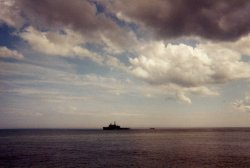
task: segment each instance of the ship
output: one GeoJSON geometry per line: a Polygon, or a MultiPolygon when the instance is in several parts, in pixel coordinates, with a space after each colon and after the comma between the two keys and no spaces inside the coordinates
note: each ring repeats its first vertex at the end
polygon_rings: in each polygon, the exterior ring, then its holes
{"type": "Polygon", "coordinates": [[[113,125],[111,122],[108,127],[103,127],[103,130],[128,130],[131,128],[123,128],[118,125],[117,126],[115,120],[113,125]]]}

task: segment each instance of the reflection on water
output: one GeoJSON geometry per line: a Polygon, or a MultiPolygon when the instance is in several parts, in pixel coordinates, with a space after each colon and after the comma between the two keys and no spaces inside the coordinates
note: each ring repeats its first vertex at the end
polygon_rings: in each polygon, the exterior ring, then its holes
{"type": "Polygon", "coordinates": [[[204,168],[209,167],[250,167],[250,129],[243,128],[239,129],[180,129],[158,130],[140,130],[118,131],[86,130],[0,130],[0,167],[82,167],[91,168],[116,167],[125,168],[130,167],[143,168],[192,167],[199,167],[204,168]]]}

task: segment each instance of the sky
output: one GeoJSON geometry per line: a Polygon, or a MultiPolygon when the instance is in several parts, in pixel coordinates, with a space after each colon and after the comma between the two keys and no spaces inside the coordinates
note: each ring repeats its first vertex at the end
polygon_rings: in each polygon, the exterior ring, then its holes
{"type": "Polygon", "coordinates": [[[158,0],[152,1],[134,0],[69,0],[0,0],[0,128],[100,128],[114,121],[122,126],[134,128],[162,127],[250,127],[250,2],[246,0],[158,0]]]}

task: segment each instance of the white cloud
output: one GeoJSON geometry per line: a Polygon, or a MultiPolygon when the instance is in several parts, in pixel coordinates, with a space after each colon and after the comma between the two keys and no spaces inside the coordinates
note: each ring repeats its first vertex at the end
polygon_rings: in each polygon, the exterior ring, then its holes
{"type": "Polygon", "coordinates": [[[89,58],[94,61],[97,62],[101,62],[102,58],[98,55],[90,51],[83,47],[82,46],[85,42],[81,34],[79,34],[68,29],[65,29],[63,33],[59,31],[53,32],[52,31],[44,32],[39,31],[32,27],[28,27],[25,31],[20,33],[20,37],[22,38],[30,44],[33,49],[37,51],[48,55],[52,55],[68,57],[76,57],[89,58]]]}
{"type": "Polygon", "coordinates": [[[244,36],[239,39],[235,41],[223,42],[212,42],[214,43],[210,42],[204,43],[202,45],[213,47],[222,48],[229,50],[231,50],[233,52],[237,52],[242,55],[250,56],[250,46],[249,48],[250,40],[250,34],[249,34],[245,36],[244,36]]]}
{"type": "Polygon", "coordinates": [[[167,46],[162,42],[152,42],[141,47],[138,52],[139,56],[133,59],[130,59],[130,63],[132,64],[131,70],[133,74],[145,80],[154,85],[176,84],[182,86],[189,87],[196,86],[203,83],[208,80],[206,74],[211,74],[214,72],[209,68],[211,61],[206,54],[197,49],[193,49],[192,47],[182,44],[178,45],[174,45],[168,44],[167,46]]]}
{"type": "MultiPolygon", "coordinates": [[[[53,101],[61,101],[64,95],[68,97],[68,101],[71,97],[75,97],[74,94],[81,93],[82,90],[88,90],[89,92],[93,92],[98,93],[98,98],[102,95],[107,96],[121,96],[126,95],[148,97],[149,94],[151,99],[161,95],[174,97],[175,93],[171,92],[167,92],[172,89],[166,88],[161,88],[153,87],[143,82],[139,81],[135,81],[123,76],[124,74],[119,78],[111,76],[102,76],[95,74],[87,74],[83,75],[78,73],[74,71],[74,67],[72,67],[65,62],[63,67],[53,68],[54,67],[45,66],[46,62],[38,66],[36,63],[28,64],[30,63],[18,63],[0,62],[0,76],[7,76],[9,80],[0,80],[1,86],[4,88],[0,88],[0,92],[14,92],[18,94],[34,96],[43,97],[47,100],[53,98],[52,102],[53,101]],[[40,85],[49,86],[48,91],[35,87],[40,85]],[[60,95],[57,91],[54,95],[54,91],[60,90],[61,88],[65,88],[60,95]],[[54,87],[50,88],[51,85],[59,87],[54,87]],[[30,86],[35,86],[34,88],[30,86]],[[22,86],[21,88],[18,86],[22,86]]],[[[76,102],[77,98],[72,98],[76,102]]]]}
{"type": "MultiPolygon", "coordinates": [[[[62,30],[64,32],[56,31],[52,31],[42,32],[32,27],[29,27],[19,34],[21,38],[28,42],[28,43],[34,50],[47,55],[69,57],[88,58],[93,61],[99,64],[104,65],[122,70],[126,70],[125,66],[120,60],[115,57],[109,55],[103,54],[105,55],[99,55],[99,54],[89,50],[83,46],[88,42],[88,39],[85,39],[84,35],[69,29],[62,30]]],[[[116,50],[112,45],[110,47],[108,43],[104,45],[104,49],[106,49],[113,54],[112,50],[116,50]]]]}
{"type": "Polygon", "coordinates": [[[246,97],[242,100],[238,100],[233,103],[233,107],[237,110],[244,112],[246,112],[250,113],[250,96],[244,96],[246,97]]]}
{"type": "Polygon", "coordinates": [[[209,89],[211,84],[217,84],[226,83],[235,80],[246,79],[250,78],[250,67],[248,63],[241,61],[241,57],[239,53],[229,49],[214,45],[205,45],[201,44],[193,47],[183,44],[176,45],[168,44],[167,46],[162,42],[153,42],[143,45],[137,50],[138,56],[130,59],[131,66],[130,67],[131,73],[137,77],[149,83],[153,86],[165,86],[177,92],[177,98],[182,101],[188,103],[192,102],[184,93],[211,95],[218,95],[218,93],[209,89]]]}
{"type": "Polygon", "coordinates": [[[187,104],[191,104],[191,99],[186,96],[185,96],[183,92],[179,92],[181,93],[177,93],[177,96],[176,94],[177,99],[181,101],[182,102],[186,103],[187,104]]]}
{"type": "Polygon", "coordinates": [[[115,31],[105,32],[99,32],[98,36],[94,37],[96,38],[94,42],[99,43],[104,46],[105,51],[111,54],[119,54],[125,51],[133,49],[138,43],[139,42],[135,33],[132,31],[128,29],[119,29],[115,31]]]}
{"type": "Polygon", "coordinates": [[[127,71],[127,68],[118,58],[107,55],[106,57],[105,55],[104,61],[103,63],[108,66],[111,67],[122,70],[123,71],[127,71]]]}
{"type": "MultiPolygon", "coordinates": [[[[37,65],[25,63],[18,63],[0,62],[0,76],[8,76],[9,80],[3,81],[0,80],[0,83],[6,83],[1,86],[11,86],[16,86],[37,85],[37,84],[41,85],[55,85],[59,86],[75,88],[77,90],[88,89],[91,91],[115,95],[118,95],[124,93],[132,92],[134,90],[129,87],[128,81],[121,79],[117,79],[113,77],[107,77],[91,74],[87,75],[83,75],[79,74],[73,70],[65,62],[65,66],[58,69],[50,68],[43,65],[37,65]],[[21,79],[18,77],[22,77],[21,79]]],[[[24,93],[33,94],[35,90],[31,88],[25,89],[27,88],[21,89],[17,88],[18,93],[24,93]]],[[[3,91],[10,91],[3,88],[3,91]]],[[[11,87],[11,91],[16,91],[11,87]]],[[[72,91],[71,89],[67,91],[72,91]]]]}
{"type": "Polygon", "coordinates": [[[10,58],[21,59],[25,57],[22,55],[22,54],[15,50],[11,50],[6,47],[1,47],[0,45],[0,57],[5,58],[10,58]]]}

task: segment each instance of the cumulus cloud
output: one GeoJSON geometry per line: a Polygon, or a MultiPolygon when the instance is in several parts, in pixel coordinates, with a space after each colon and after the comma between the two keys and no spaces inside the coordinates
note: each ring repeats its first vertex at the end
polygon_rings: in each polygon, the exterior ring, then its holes
{"type": "Polygon", "coordinates": [[[247,35],[242,37],[237,40],[232,42],[233,41],[216,42],[203,42],[202,45],[206,45],[211,47],[211,46],[219,48],[225,48],[229,50],[231,50],[235,52],[237,52],[242,55],[249,56],[250,56],[250,50],[249,46],[250,42],[250,34],[247,35]]]}
{"type": "Polygon", "coordinates": [[[159,85],[167,83],[174,83],[181,86],[190,87],[198,85],[206,82],[208,76],[204,74],[212,74],[213,72],[209,68],[210,60],[207,55],[203,53],[199,50],[183,44],[179,45],[168,44],[165,48],[165,44],[162,42],[152,42],[151,44],[147,44],[139,49],[139,56],[133,59],[130,59],[132,73],[154,85],[159,85]]]}
{"type": "Polygon", "coordinates": [[[183,44],[176,45],[168,44],[167,46],[162,42],[153,42],[142,46],[139,50],[139,56],[135,58],[130,59],[131,66],[131,70],[133,74],[147,81],[152,84],[157,85],[162,85],[170,83],[185,87],[193,87],[200,86],[205,84],[222,83],[227,82],[231,80],[249,78],[250,66],[246,63],[240,61],[241,57],[238,53],[231,50],[220,48],[206,46],[200,45],[194,48],[190,46],[183,44]]]}
{"type": "Polygon", "coordinates": [[[6,47],[2,46],[2,48],[0,45],[0,57],[4,58],[8,58],[21,59],[25,57],[22,55],[22,54],[15,50],[11,50],[6,47]]]}
{"type": "Polygon", "coordinates": [[[165,45],[164,42],[152,42],[138,47],[138,56],[129,60],[131,64],[130,69],[131,73],[137,77],[149,83],[154,86],[166,86],[171,87],[178,92],[177,97],[185,102],[190,103],[190,99],[186,97],[183,93],[199,93],[207,95],[217,95],[218,93],[211,91],[208,87],[208,85],[215,84],[220,84],[227,83],[234,80],[249,79],[250,77],[250,67],[248,63],[241,61],[241,57],[239,53],[226,48],[216,47],[216,45],[197,45],[195,48],[184,44],[175,45],[171,44],[165,45]]]}
{"type": "Polygon", "coordinates": [[[250,2],[247,0],[219,0],[221,1],[213,0],[188,0],[190,1],[182,0],[173,1],[169,0],[157,0],[153,2],[141,0],[135,1],[115,1],[108,1],[105,3],[108,8],[116,13],[117,16],[123,16],[119,18],[126,18],[125,21],[133,21],[136,23],[140,23],[154,31],[160,38],[184,36],[199,36],[210,39],[219,40],[233,40],[249,33],[250,31],[250,22],[247,20],[250,16],[250,2]]]}

